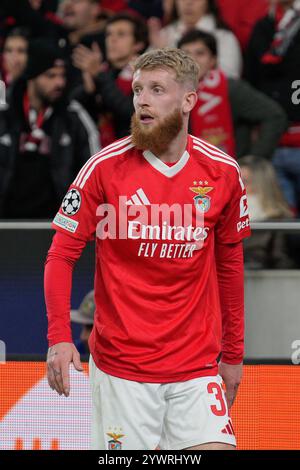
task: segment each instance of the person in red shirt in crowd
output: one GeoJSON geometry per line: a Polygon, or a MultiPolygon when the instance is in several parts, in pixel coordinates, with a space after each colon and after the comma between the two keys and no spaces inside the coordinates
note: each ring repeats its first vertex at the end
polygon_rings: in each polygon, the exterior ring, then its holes
{"type": "Polygon", "coordinates": [[[198,30],[192,30],[183,36],[177,46],[193,57],[200,67],[200,80],[197,92],[198,100],[191,113],[190,120],[190,130],[192,134],[209,142],[232,156],[240,157],[251,154],[257,156],[271,159],[281,137],[287,126],[287,118],[282,108],[273,100],[253,87],[243,80],[228,78],[220,68],[218,62],[217,40],[211,34],[198,30]]]}
{"type": "Polygon", "coordinates": [[[82,370],[79,354],[73,343],[70,326],[70,300],[73,268],[87,242],[96,237],[95,310],[94,325],[89,341],[92,394],[92,449],[235,449],[236,442],[229,411],[234,401],[241,378],[244,347],[243,253],[242,239],[250,235],[247,201],[239,167],[235,160],[215,147],[188,134],[189,115],[196,103],[199,69],[195,61],[181,50],[169,48],[149,51],[135,61],[133,85],[135,114],[132,119],[132,135],[118,141],[91,157],[71,185],[53,222],[56,232],[45,264],[45,295],[49,325],[48,378],[50,387],[61,395],[70,396],[69,366],[72,361],[77,370],[82,370]],[[226,386],[226,396],[222,387],[222,377],[226,386]]]}
{"type": "Polygon", "coordinates": [[[238,39],[244,52],[247,47],[252,31],[256,22],[265,16],[268,11],[268,0],[217,0],[218,5],[223,19],[230,27],[238,39]]]}

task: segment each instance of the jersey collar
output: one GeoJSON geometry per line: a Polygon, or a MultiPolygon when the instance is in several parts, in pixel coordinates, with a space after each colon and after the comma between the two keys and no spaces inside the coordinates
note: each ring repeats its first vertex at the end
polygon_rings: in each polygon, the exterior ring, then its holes
{"type": "MultiPolygon", "coordinates": [[[[180,172],[184,168],[188,161],[190,157],[188,150],[185,150],[180,159],[173,165],[169,166],[157,157],[149,150],[145,150],[143,153],[144,157],[150,165],[166,177],[170,178],[174,176],[180,172]]],[[[189,149],[189,135],[188,138],[188,142],[187,149],[189,149]]]]}

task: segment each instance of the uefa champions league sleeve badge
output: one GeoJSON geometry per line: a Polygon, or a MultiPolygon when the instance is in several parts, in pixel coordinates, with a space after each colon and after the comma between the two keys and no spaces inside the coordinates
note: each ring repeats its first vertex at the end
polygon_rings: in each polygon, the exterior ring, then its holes
{"type": "Polygon", "coordinates": [[[62,210],[65,215],[72,216],[76,214],[79,210],[81,205],[81,197],[80,192],[76,189],[71,189],[66,195],[63,200],[62,205],[62,210]]]}

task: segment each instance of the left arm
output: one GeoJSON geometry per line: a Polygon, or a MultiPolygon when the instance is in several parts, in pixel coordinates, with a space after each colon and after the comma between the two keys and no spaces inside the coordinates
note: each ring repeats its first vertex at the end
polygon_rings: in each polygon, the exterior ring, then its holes
{"type": "Polygon", "coordinates": [[[225,204],[215,228],[215,258],[222,317],[222,357],[219,367],[219,372],[226,385],[226,396],[229,408],[233,404],[242,375],[242,364],[244,352],[244,284],[243,261],[243,249],[242,240],[251,234],[249,219],[249,213],[245,188],[241,178],[240,168],[231,160],[232,171],[227,173],[228,178],[225,189],[228,193],[224,191],[223,195],[225,204]]]}
{"type": "Polygon", "coordinates": [[[244,282],[243,259],[243,248],[241,240],[240,242],[231,244],[223,244],[217,243],[215,249],[217,273],[222,314],[222,357],[219,366],[219,372],[223,379],[226,387],[226,396],[229,408],[233,405],[242,376],[242,365],[244,353],[244,282]]]}

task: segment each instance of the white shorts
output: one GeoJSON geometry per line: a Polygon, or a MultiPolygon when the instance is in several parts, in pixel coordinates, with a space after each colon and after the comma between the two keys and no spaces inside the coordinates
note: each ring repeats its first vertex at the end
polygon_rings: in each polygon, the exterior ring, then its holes
{"type": "Polygon", "coordinates": [[[178,450],[197,445],[212,442],[216,442],[237,445],[222,386],[222,380],[220,376],[203,377],[175,383],[146,383],[127,380],[109,375],[98,369],[90,354],[90,377],[92,392],[92,450],[153,450],[158,447],[163,450],[178,450]]]}

